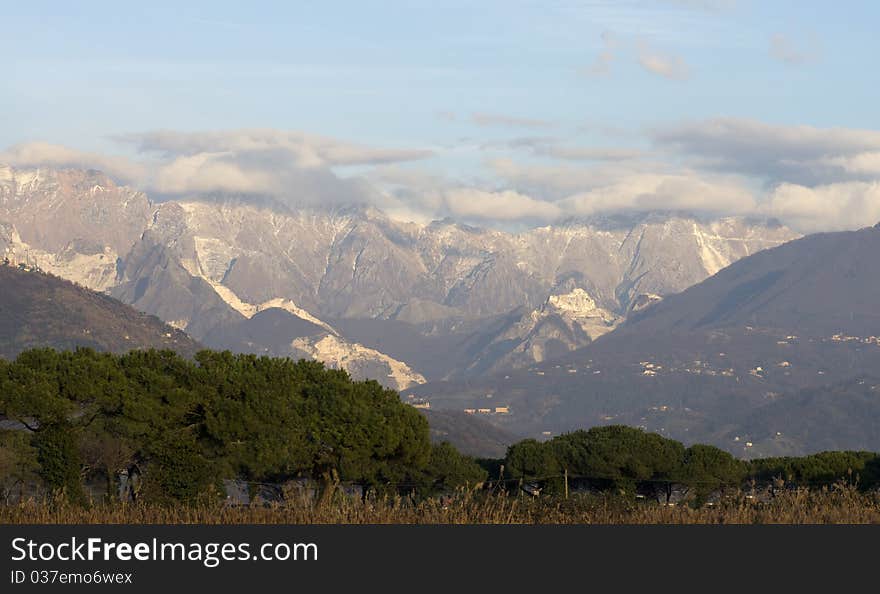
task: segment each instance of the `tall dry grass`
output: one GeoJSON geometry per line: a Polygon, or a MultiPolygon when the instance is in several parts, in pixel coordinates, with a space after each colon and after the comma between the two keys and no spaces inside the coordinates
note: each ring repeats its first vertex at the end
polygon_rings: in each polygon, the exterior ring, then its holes
{"type": "Polygon", "coordinates": [[[32,501],[0,507],[0,523],[7,524],[381,524],[769,524],[880,523],[880,494],[864,493],[846,484],[821,490],[798,489],[783,491],[761,503],[740,493],[725,498],[715,504],[696,508],[685,505],[672,506],[606,495],[576,495],[568,499],[528,498],[463,491],[449,498],[415,501],[400,497],[362,500],[340,497],[327,504],[318,504],[305,500],[262,506],[229,507],[217,503],[169,507],[143,504],[98,505],[85,508],[62,503],[40,503],[32,501]]]}

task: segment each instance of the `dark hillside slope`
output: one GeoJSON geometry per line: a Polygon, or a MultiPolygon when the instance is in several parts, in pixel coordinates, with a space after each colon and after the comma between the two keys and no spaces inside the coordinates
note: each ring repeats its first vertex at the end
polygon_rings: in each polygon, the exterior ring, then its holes
{"type": "Polygon", "coordinates": [[[847,334],[880,334],[880,225],[851,232],[826,233],[811,235],[756,254],[736,262],[703,282],[633,316],[618,335],[724,328],[744,326],[802,329],[802,333],[824,336],[841,332],[847,334]]]}
{"type": "Polygon", "coordinates": [[[438,443],[446,441],[450,443],[464,454],[481,458],[504,458],[508,447],[522,438],[473,415],[455,411],[422,410],[428,420],[432,442],[438,443]]]}
{"type": "Polygon", "coordinates": [[[165,324],[156,317],[142,313],[108,296],[94,292],[59,278],[39,272],[28,272],[9,266],[0,266],[0,356],[11,359],[24,350],[41,347],[51,347],[59,350],[86,347],[118,353],[141,348],[171,349],[185,356],[192,356],[201,346],[185,333],[165,324]]]}

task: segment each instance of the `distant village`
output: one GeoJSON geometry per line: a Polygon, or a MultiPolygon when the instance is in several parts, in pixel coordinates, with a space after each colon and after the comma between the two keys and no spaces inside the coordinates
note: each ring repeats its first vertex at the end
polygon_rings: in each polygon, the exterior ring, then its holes
{"type": "MultiPolygon", "coordinates": [[[[509,406],[496,406],[494,407],[472,408],[464,408],[463,412],[467,414],[476,415],[507,415],[511,412],[509,406]]],[[[408,403],[415,408],[420,409],[431,409],[430,401],[426,399],[409,396],[408,399],[408,403]]]]}
{"type": "Polygon", "coordinates": [[[498,406],[500,407],[488,408],[465,408],[464,412],[468,414],[510,414],[510,409],[506,406],[498,406]]]}

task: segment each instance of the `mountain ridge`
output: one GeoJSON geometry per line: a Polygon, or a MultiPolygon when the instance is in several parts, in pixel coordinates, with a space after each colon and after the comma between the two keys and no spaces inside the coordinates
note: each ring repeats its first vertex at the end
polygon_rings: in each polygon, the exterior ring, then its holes
{"type": "MultiPolygon", "coordinates": [[[[257,307],[280,300],[306,320],[372,319],[404,322],[421,341],[417,348],[429,348],[434,336],[445,333],[474,348],[465,359],[442,351],[434,379],[470,376],[532,364],[578,348],[617,326],[636,308],[693,285],[734,260],[798,235],[774,223],[753,224],[734,217],[715,220],[677,214],[630,214],[535,228],[516,233],[475,227],[447,219],[424,224],[399,222],[372,207],[274,208],[265,200],[218,196],[151,202],[144,193],[112,185],[95,172],[40,170],[36,173],[7,168],[6,179],[29,180],[27,184],[5,183],[0,200],[0,221],[9,227],[0,247],[38,256],[41,267],[110,294],[191,333],[196,339],[225,335],[231,342],[211,345],[222,348],[241,343],[222,329],[239,325],[244,316],[241,303],[257,307]],[[105,224],[87,226],[92,192],[100,197],[105,224]],[[62,205],[66,216],[49,216],[54,237],[46,239],[48,205],[62,205]],[[120,203],[116,211],[109,207],[114,199],[120,203]]],[[[356,337],[341,337],[351,344],[373,348],[356,337]]],[[[406,351],[393,357],[407,365],[406,351]]],[[[261,353],[267,345],[253,345],[261,353]]]]}

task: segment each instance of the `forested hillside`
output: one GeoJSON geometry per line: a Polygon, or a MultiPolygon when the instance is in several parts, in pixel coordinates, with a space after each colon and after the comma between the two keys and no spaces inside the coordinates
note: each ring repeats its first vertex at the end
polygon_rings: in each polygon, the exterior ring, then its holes
{"type": "Polygon", "coordinates": [[[185,333],[166,324],[154,316],[142,313],[116,300],[52,275],[33,270],[24,270],[6,265],[0,265],[0,357],[12,358],[24,350],[40,347],[71,349],[78,347],[90,347],[97,350],[120,353],[139,348],[171,349],[187,356],[193,355],[200,346],[185,333]]]}

